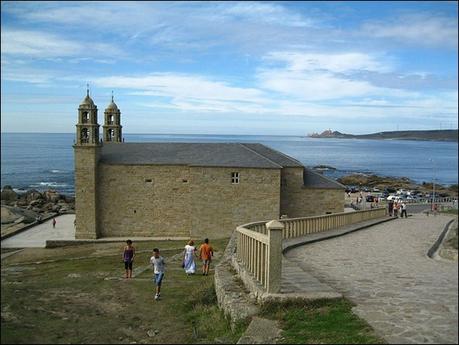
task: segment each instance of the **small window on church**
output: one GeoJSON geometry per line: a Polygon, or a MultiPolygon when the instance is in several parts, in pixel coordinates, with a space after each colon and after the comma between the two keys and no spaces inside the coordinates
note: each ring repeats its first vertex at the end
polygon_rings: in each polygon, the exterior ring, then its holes
{"type": "Polygon", "coordinates": [[[152,184],[152,179],[145,179],[146,184],[147,183],[152,184]]]}
{"type": "Polygon", "coordinates": [[[239,176],[239,172],[232,172],[231,175],[231,180],[232,184],[239,184],[240,177],[239,176]]]}
{"type": "Polygon", "coordinates": [[[114,124],[113,115],[110,115],[108,120],[108,124],[111,125],[113,125],[114,124]]]}
{"type": "Polygon", "coordinates": [[[84,112],[82,115],[82,123],[88,123],[89,121],[89,116],[88,112],[84,112]]]}

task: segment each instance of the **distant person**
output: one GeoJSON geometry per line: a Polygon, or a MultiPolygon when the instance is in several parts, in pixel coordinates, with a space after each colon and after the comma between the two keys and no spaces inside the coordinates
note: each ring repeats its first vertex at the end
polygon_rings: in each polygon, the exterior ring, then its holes
{"type": "Polygon", "coordinates": [[[209,245],[209,240],[207,237],[204,241],[204,244],[201,245],[199,251],[199,256],[202,261],[203,265],[202,270],[202,274],[207,276],[209,272],[210,265],[213,254],[213,250],[212,246],[209,245]]]}
{"type": "Polygon", "coordinates": [[[182,265],[187,275],[194,274],[196,270],[196,266],[194,258],[196,254],[196,248],[194,245],[194,241],[192,240],[191,239],[185,247],[183,253],[184,254],[183,265],[182,265]]]}
{"type": "Polygon", "coordinates": [[[56,224],[57,223],[55,218],[53,218],[52,223],[53,228],[55,228],[56,224]]]}
{"type": "Polygon", "coordinates": [[[401,205],[401,218],[403,218],[404,214],[406,219],[407,217],[407,207],[405,202],[402,202],[401,205]]]}
{"type": "Polygon", "coordinates": [[[132,278],[132,275],[133,263],[135,255],[135,249],[133,245],[132,246],[132,241],[128,239],[126,242],[127,245],[124,247],[123,256],[123,260],[125,267],[125,279],[132,278]]]}
{"type": "Polygon", "coordinates": [[[153,255],[150,259],[150,262],[153,267],[154,274],[154,278],[153,279],[155,283],[156,288],[155,293],[155,300],[159,300],[160,296],[162,281],[164,277],[165,269],[165,262],[164,257],[160,256],[160,252],[158,248],[154,248],[153,251],[153,255]]]}
{"type": "Polygon", "coordinates": [[[74,220],[74,228],[76,228],[76,217],[74,220]]]}
{"type": "Polygon", "coordinates": [[[393,209],[394,213],[394,217],[398,218],[398,214],[399,208],[400,207],[397,201],[396,203],[395,201],[394,206],[394,211],[393,209]]]}
{"type": "Polygon", "coordinates": [[[389,200],[388,207],[389,216],[393,217],[391,216],[393,216],[394,204],[393,200],[389,200]]]}

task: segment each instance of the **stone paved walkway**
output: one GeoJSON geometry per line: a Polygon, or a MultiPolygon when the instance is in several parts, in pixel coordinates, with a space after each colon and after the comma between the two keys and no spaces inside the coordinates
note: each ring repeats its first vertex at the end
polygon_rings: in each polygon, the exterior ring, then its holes
{"type": "Polygon", "coordinates": [[[1,248],[16,248],[45,247],[46,244],[46,240],[75,240],[75,233],[74,224],[75,214],[66,214],[56,217],[56,226],[53,230],[52,223],[52,218],[23,232],[1,241],[1,248]]]}
{"type": "Polygon", "coordinates": [[[307,245],[293,249],[285,254],[288,259],[298,263],[304,271],[312,275],[320,281],[329,285],[358,305],[353,309],[355,313],[366,320],[376,331],[390,343],[458,343],[458,262],[439,261],[428,258],[426,254],[437,238],[451,217],[442,215],[428,217],[423,214],[416,214],[406,219],[398,219],[341,237],[307,245]]]}

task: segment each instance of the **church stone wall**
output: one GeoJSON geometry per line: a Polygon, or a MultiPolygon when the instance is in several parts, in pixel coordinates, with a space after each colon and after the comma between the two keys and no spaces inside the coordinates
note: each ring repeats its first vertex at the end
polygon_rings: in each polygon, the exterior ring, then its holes
{"type": "Polygon", "coordinates": [[[281,215],[286,215],[291,218],[320,215],[330,212],[335,213],[344,211],[344,190],[340,189],[330,189],[310,188],[303,186],[303,168],[283,168],[281,176],[282,180],[281,195],[281,215]]]}
{"type": "Polygon", "coordinates": [[[75,235],[76,239],[94,239],[98,237],[97,228],[97,219],[98,215],[97,202],[97,167],[99,156],[99,147],[95,146],[80,146],[75,148],[75,202],[76,224],[76,230],[75,235]]]}
{"type": "Polygon", "coordinates": [[[201,167],[148,165],[114,165],[100,164],[98,180],[99,228],[102,237],[189,237],[199,239],[204,237],[217,238],[228,237],[237,225],[262,219],[275,219],[279,217],[280,201],[280,169],[221,168],[201,167]],[[231,172],[240,172],[240,184],[231,184],[231,172]]]}
{"type": "Polygon", "coordinates": [[[275,219],[279,218],[280,202],[280,169],[221,168],[193,167],[190,171],[191,182],[192,234],[194,238],[202,238],[209,237],[216,238],[229,237],[238,225],[254,221],[275,219]],[[231,184],[231,172],[239,172],[240,180],[239,184],[231,184]]]}
{"type": "Polygon", "coordinates": [[[189,173],[189,168],[185,166],[174,166],[116,165],[99,164],[99,199],[100,219],[99,226],[103,237],[118,237],[122,236],[141,237],[189,237],[191,224],[189,215],[190,211],[189,207],[190,203],[189,183],[182,182],[188,179],[189,173]]]}

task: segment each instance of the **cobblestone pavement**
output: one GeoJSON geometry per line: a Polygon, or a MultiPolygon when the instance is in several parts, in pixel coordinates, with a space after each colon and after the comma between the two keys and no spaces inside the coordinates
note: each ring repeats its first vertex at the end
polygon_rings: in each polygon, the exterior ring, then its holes
{"type": "Polygon", "coordinates": [[[427,257],[426,253],[436,240],[451,217],[442,215],[428,217],[423,214],[416,214],[406,219],[399,219],[340,237],[296,248],[286,253],[287,258],[298,263],[304,271],[314,276],[320,281],[328,284],[355,303],[354,312],[365,320],[383,337],[390,343],[458,343],[458,263],[444,260],[433,260],[427,257]]]}

